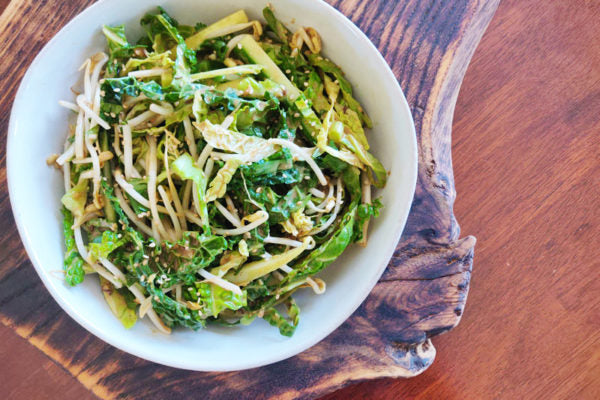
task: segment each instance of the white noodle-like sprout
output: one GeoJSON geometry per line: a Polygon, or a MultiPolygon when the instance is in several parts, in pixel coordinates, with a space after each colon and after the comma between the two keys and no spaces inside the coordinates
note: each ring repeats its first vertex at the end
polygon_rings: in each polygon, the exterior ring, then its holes
{"type": "Polygon", "coordinates": [[[187,115],[183,120],[183,124],[185,132],[185,139],[190,151],[190,154],[194,160],[197,158],[197,148],[192,126],[191,121],[187,115]]]}
{"type": "Polygon", "coordinates": [[[99,258],[100,263],[110,272],[120,281],[122,282],[126,282],[126,278],[124,274],[121,272],[119,268],[115,266],[112,262],[105,258],[99,258]]]}
{"type": "Polygon", "coordinates": [[[147,99],[147,98],[143,93],[136,97],[128,97],[123,103],[123,107],[126,109],[131,108],[131,107],[139,102],[147,99]]]}
{"type": "Polygon", "coordinates": [[[81,217],[76,221],[74,223],[72,227],[73,228],[81,226],[88,221],[101,215],[99,212],[95,211],[94,212],[90,212],[86,214],[81,217]]]}
{"type": "Polygon", "coordinates": [[[84,118],[83,111],[80,111],[78,115],[76,124],[75,133],[75,143],[74,141],[75,149],[75,157],[78,159],[84,158],[85,154],[84,147],[84,118]]]}
{"type": "Polygon", "coordinates": [[[75,150],[75,146],[72,142],[66,149],[63,154],[60,155],[55,161],[58,165],[62,166],[70,161],[74,155],[75,150]]]}
{"type": "Polygon", "coordinates": [[[183,231],[187,230],[187,224],[186,219],[184,213],[184,209],[180,200],[179,195],[176,189],[172,179],[169,167],[168,142],[169,138],[167,134],[165,144],[165,150],[163,160],[166,173],[167,181],[171,197],[172,200],[179,219],[180,227],[183,231]]]}
{"type": "Polygon", "coordinates": [[[133,186],[125,180],[120,170],[116,169],[114,173],[115,180],[124,191],[143,206],[150,209],[150,203],[148,199],[144,198],[141,194],[137,192],[133,186]]]}
{"type": "Polygon", "coordinates": [[[312,157],[312,154],[305,154],[308,149],[304,149],[290,141],[284,139],[277,138],[273,139],[268,139],[268,142],[274,144],[290,149],[293,155],[304,161],[308,163],[308,164],[315,173],[320,184],[324,186],[327,185],[327,181],[322,171],[318,166],[315,161],[312,157]]]}
{"type": "Polygon", "coordinates": [[[241,221],[237,212],[237,210],[235,207],[231,198],[227,193],[225,196],[227,207],[227,208],[230,212],[235,218],[239,223],[241,226],[241,221]]]}
{"type": "Polygon", "coordinates": [[[78,251],[81,256],[92,268],[96,272],[103,277],[111,282],[114,286],[118,288],[122,286],[120,282],[111,274],[98,265],[94,263],[90,263],[88,260],[88,253],[83,241],[80,227],[74,227],[73,229],[76,246],[78,251]]]}
{"type": "Polygon", "coordinates": [[[327,195],[323,201],[315,206],[310,200],[307,204],[310,209],[314,208],[316,213],[317,212],[321,213],[325,212],[327,213],[331,211],[335,205],[334,189],[334,185],[329,184],[329,190],[327,195]]]}
{"type": "Polygon", "coordinates": [[[152,68],[152,69],[133,71],[129,72],[127,76],[132,77],[139,79],[158,76],[162,75],[164,73],[170,72],[170,70],[165,68],[152,68]]]}
{"type": "Polygon", "coordinates": [[[231,52],[237,45],[245,36],[244,34],[235,36],[231,39],[229,41],[226,46],[227,47],[227,51],[225,57],[228,58],[231,52]]]}
{"type": "Polygon", "coordinates": [[[78,95],[77,98],[77,103],[80,108],[85,114],[88,118],[95,122],[103,128],[107,130],[110,130],[110,125],[91,109],[84,96],[85,95],[78,95]]]}
{"type": "Polygon", "coordinates": [[[86,134],[85,137],[85,143],[89,154],[92,161],[93,181],[93,201],[97,208],[101,208],[102,207],[99,201],[99,192],[101,180],[101,176],[100,163],[98,156],[94,147],[90,141],[90,135],[86,134]]]}
{"type": "Polygon", "coordinates": [[[333,211],[327,221],[323,225],[318,228],[314,229],[309,232],[309,235],[314,235],[319,233],[327,229],[335,220],[339,212],[340,207],[342,203],[342,185],[341,180],[342,179],[338,178],[337,183],[337,194],[336,203],[333,211]]]}
{"type": "Polygon", "coordinates": [[[246,193],[248,197],[248,201],[250,202],[258,208],[264,211],[264,206],[263,206],[254,200],[253,199],[250,194],[248,189],[247,186],[244,174],[240,171],[240,174],[242,178],[244,188],[246,193]]]}
{"type": "Polygon", "coordinates": [[[217,234],[225,236],[232,236],[239,235],[252,230],[261,225],[267,221],[269,217],[268,213],[262,210],[256,213],[260,213],[260,217],[256,220],[247,225],[243,226],[239,228],[231,229],[226,229],[211,227],[212,230],[217,234]]]}
{"type": "Polygon", "coordinates": [[[214,160],[211,158],[209,158],[206,163],[204,170],[204,174],[207,179],[209,178],[213,170],[214,164],[214,160]]]}
{"type": "Polygon", "coordinates": [[[80,110],[78,106],[74,103],[67,101],[59,100],[58,103],[60,105],[63,107],[64,107],[77,113],[79,113],[80,110]]]}
{"type": "Polygon", "coordinates": [[[264,239],[264,243],[276,244],[288,246],[297,247],[301,246],[303,243],[299,241],[291,239],[279,237],[275,237],[269,236],[264,239]]]}
{"type": "Polygon", "coordinates": [[[170,200],[167,194],[162,185],[158,185],[157,188],[159,194],[162,200],[164,205],[167,210],[173,224],[175,231],[175,235],[178,240],[181,237],[182,233],[181,227],[179,219],[176,214],[174,209],[172,208],[170,200]]]}
{"type": "Polygon", "coordinates": [[[129,120],[127,123],[128,126],[133,129],[134,128],[149,120],[157,115],[159,115],[150,110],[141,113],[135,117],[129,120]]]}
{"type": "Polygon", "coordinates": [[[123,141],[123,158],[125,178],[129,179],[133,177],[139,178],[140,175],[133,165],[132,133],[130,125],[125,125],[122,127],[123,141]]]}
{"type": "Polygon", "coordinates": [[[138,312],[139,312],[139,318],[143,318],[146,314],[152,307],[152,297],[150,296],[146,298],[141,302],[138,312]]]}
{"type": "Polygon", "coordinates": [[[101,276],[105,279],[109,281],[116,288],[120,288],[122,287],[122,283],[106,270],[99,265],[95,263],[91,264],[89,264],[92,269],[101,276]]]}
{"type": "Polygon", "coordinates": [[[83,180],[89,179],[93,179],[93,170],[90,169],[83,172],[79,175],[79,178],[78,183],[82,181],[83,180]]]}
{"type": "Polygon", "coordinates": [[[206,279],[206,281],[214,284],[226,290],[228,290],[238,295],[242,295],[242,292],[239,286],[236,285],[205,270],[203,268],[197,272],[206,279]]]}
{"type": "Polygon", "coordinates": [[[80,227],[76,227],[74,228],[73,229],[74,233],[74,237],[77,249],[79,253],[84,260],[87,260],[88,256],[88,254],[87,250],[84,245],[81,233],[81,229],[80,227]]]}
{"type": "Polygon", "coordinates": [[[68,161],[64,163],[62,167],[63,171],[63,178],[65,190],[65,193],[69,191],[71,187],[70,176],[71,175],[70,170],[70,164],[68,161]]]}
{"type": "Polygon", "coordinates": [[[317,213],[323,213],[327,212],[325,209],[319,208],[310,200],[306,203],[307,209],[305,212],[308,216],[309,215],[317,213]]]}
{"type": "Polygon", "coordinates": [[[191,222],[199,226],[203,226],[203,224],[201,220],[196,214],[189,210],[186,210],[185,213],[186,218],[191,222]]]}
{"type": "Polygon", "coordinates": [[[147,141],[149,146],[149,149],[147,157],[147,161],[148,169],[147,167],[148,179],[147,186],[149,207],[152,215],[153,223],[155,223],[159,235],[154,238],[159,242],[161,241],[161,235],[168,238],[168,235],[163,225],[159,215],[157,207],[156,190],[157,167],[156,152],[156,137],[148,137],[147,141]]]}
{"type": "Polygon", "coordinates": [[[223,206],[218,200],[215,200],[214,203],[217,208],[225,218],[237,228],[241,228],[242,224],[240,220],[230,213],[228,209],[223,206]]]}
{"type": "Polygon", "coordinates": [[[131,208],[123,196],[121,191],[117,188],[115,191],[116,196],[119,200],[119,204],[123,210],[126,215],[134,224],[139,229],[148,236],[153,236],[152,229],[145,224],[143,222],[135,213],[131,208]]]}
{"type": "Polygon", "coordinates": [[[182,285],[180,284],[175,286],[175,298],[177,302],[182,302],[182,285]]]}
{"type": "MultiPolygon", "coordinates": [[[[70,164],[68,160],[71,157],[68,157],[66,161],[62,164],[63,180],[65,191],[65,193],[69,191],[71,188],[71,175],[70,164]]],[[[68,151],[69,147],[73,153],[74,151],[74,144],[72,144],[67,147],[68,143],[68,139],[67,142],[66,140],[64,146],[68,151]]],[[[58,158],[57,161],[58,163],[58,158]]]]}
{"type": "MultiPolygon", "coordinates": [[[[372,201],[371,196],[371,183],[366,173],[361,174],[362,198],[362,203],[370,205],[372,201]]],[[[363,225],[362,236],[361,240],[358,243],[359,245],[364,246],[367,244],[367,238],[369,222],[368,218],[363,225]]]]}
{"type": "MultiPolygon", "coordinates": [[[[93,95],[92,111],[96,114],[99,115],[100,107],[100,88],[98,85],[93,95]]],[[[94,127],[97,123],[95,121],[94,123],[90,125],[90,127],[94,127]]]]}
{"type": "MultiPolygon", "coordinates": [[[[97,153],[97,157],[100,163],[107,161],[113,158],[113,154],[109,151],[105,151],[98,154],[97,153]]],[[[95,157],[91,156],[86,158],[75,160],[72,161],[73,164],[85,164],[92,163],[94,162],[94,158],[95,157]]]]}
{"type": "Polygon", "coordinates": [[[149,106],[149,110],[154,112],[155,113],[160,115],[167,116],[171,115],[173,112],[173,108],[171,107],[169,108],[165,106],[158,105],[153,103],[149,106]]]}
{"type": "Polygon", "coordinates": [[[289,266],[287,264],[280,267],[280,270],[285,271],[283,272],[289,273],[293,271],[293,269],[289,266]]]}
{"type": "Polygon", "coordinates": [[[309,191],[312,195],[318,198],[323,198],[325,197],[325,193],[315,188],[310,188],[309,191]]]}
{"type": "Polygon", "coordinates": [[[199,216],[200,214],[201,216],[200,198],[199,200],[197,185],[196,183],[193,183],[192,190],[192,195],[194,207],[199,216]]]}
{"type": "Polygon", "coordinates": [[[91,70],[90,72],[91,65],[91,61],[88,57],[80,67],[79,70],[85,69],[84,72],[84,76],[83,80],[84,86],[84,94],[87,100],[91,102],[91,70]]]}
{"type": "Polygon", "coordinates": [[[227,116],[226,116],[224,120],[221,124],[221,125],[224,129],[228,129],[231,124],[233,123],[234,119],[234,118],[231,114],[227,116]]]}
{"type": "Polygon", "coordinates": [[[183,191],[182,206],[183,210],[188,210],[190,207],[190,201],[192,193],[193,186],[193,182],[189,179],[185,184],[184,193],[183,191]]]}
{"type": "MultiPolygon", "coordinates": [[[[147,310],[147,314],[151,321],[162,333],[169,334],[171,333],[171,329],[167,326],[164,323],[156,313],[152,307],[147,310]]],[[[139,287],[137,283],[129,287],[129,289],[133,294],[136,298],[141,305],[146,299],[139,287]]]]}
{"type": "Polygon", "coordinates": [[[197,162],[198,167],[202,169],[204,166],[210,155],[214,148],[214,147],[209,144],[206,144],[199,156],[197,162]]]}
{"type": "Polygon", "coordinates": [[[306,279],[306,283],[308,283],[313,290],[315,294],[319,295],[324,293],[326,289],[326,285],[324,281],[321,279],[317,278],[313,279],[309,277],[306,279]]]}
{"type": "Polygon", "coordinates": [[[101,52],[92,56],[92,60],[95,61],[94,68],[91,74],[90,79],[90,93],[94,93],[99,92],[100,87],[99,82],[99,78],[102,68],[108,60],[108,56],[105,53],[101,52]]]}

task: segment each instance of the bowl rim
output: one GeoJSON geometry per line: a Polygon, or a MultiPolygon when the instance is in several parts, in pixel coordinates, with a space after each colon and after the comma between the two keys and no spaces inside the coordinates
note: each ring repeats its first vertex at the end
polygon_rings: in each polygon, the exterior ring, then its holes
{"type": "MultiPolygon", "coordinates": [[[[127,348],[104,329],[88,324],[84,318],[66,302],[50,282],[50,276],[42,266],[43,262],[36,256],[35,247],[27,234],[27,228],[18,213],[19,207],[14,200],[14,195],[18,181],[15,174],[17,156],[9,149],[17,131],[16,113],[24,99],[22,94],[29,79],[53,44],[69,33],[79,18],[111,0],[100,0],[83,10],[66,23],[42,48],[28,67],[21,80],[11,108],[7,137],[7,145],[6,172],[10,204],[19,235],[29,258],[42,282],[53,298],[65,312],[83,328],[105,342],[125,352],[149,361],[176,368],[199,371],[230,371],[241,370],[268,365],[297,355],[320,342],[332,333],[348,319],[367,298],[387,267],[396,247],[392,247],[383,255],[386,262],[379,266],[377,271],[368,282],[362,285],[360,296],[356,296],[349,312],[341,313],[322,329],[320,334],[311,336],[309,340],[297,343],[295,347],[291,346],[273,356],[258,361],[239,363],[230,368],[208,368],[198,367],[198,364],[186,359],[176,361],[164,355],[148,351],[127,348]]],[[[415,192],[418,174],[418,151],[416,131],[411,110],[398,81],[387,62],[366,34],[339,10],[322,0],[308,0],[324,8],[335,17],[335,23],[343,25],[361,38],[384,66],[381,72],[395,84],[389,89],[399,100],[400,105],[408,117],[409,131],[405,133],[410,136],[412,167],[412,173],[407,176],[409,184],[409,196],[406,207],[390,236],[390,240],[398,243],[406,224],[415,192]]]]}

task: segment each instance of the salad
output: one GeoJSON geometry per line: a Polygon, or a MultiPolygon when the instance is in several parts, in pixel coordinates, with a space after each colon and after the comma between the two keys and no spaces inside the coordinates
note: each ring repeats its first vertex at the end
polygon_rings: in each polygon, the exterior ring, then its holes
{"type": "Polygon", "coordinates": [[[98,274],[107,305],[127,329],[146,315],[160,332],[169,333],[176,326],[198,329],[210,323],[245,324],[261,317],[285,335],[292,336],[298,324],[300,311],[292,295],[304,287],[323,294],[326,284],[315,275],[335,260],[352,243],[366,244],[369,220],[377,216],[382,203],[372,197],[372,188],[386,185],[387,171],[370,151],[365,130],[373,124],[354,96],[351,85],[340,68],[321,54],[321,40],[315,29],[307,27],[291,32],[276,17],[269,6],[262,11],[267,24],[250,19],[242,9],[210,25],[183,26],[160,7],[140,20],[146,34],[134,43],[126,35],[124,26],[102,26],[108,49],[85,60],[82,66],[83,84],[74,102],[61,101],[74,115],[62,154],[51,156],[47,161],[63,170],[65,194],[62,198],[65,242],[64,275],[67,285],[79,285],[87,274],[98,274]]]}

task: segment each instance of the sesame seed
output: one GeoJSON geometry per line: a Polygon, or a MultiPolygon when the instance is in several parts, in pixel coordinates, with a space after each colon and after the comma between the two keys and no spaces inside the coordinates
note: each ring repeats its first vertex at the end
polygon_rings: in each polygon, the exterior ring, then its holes
{"type": "Polygon", "coordinates": [[[114,90],[112,90],[116,93],[119,93],[120,92],[120,88],[114,88],[114,90]]]}
{"type": "Polygon", "coordinates": [[[300,115],[297,111],[294,115],[295,118],[296,116],[296,118],[300,117],[300,115]]]}
{"type": "Polygon", "coordinates": [[[100,94],[103,98],[105,96],[105,92],[106,91],[102,90],[101,89],[100,94]]]}
{"type": "Polygon", "coordinates": [[[112,118],[116,118],[116,114],[113,112],[111,112],[110,115],[112,118]]]}
{"type": "Polygon", "coordinates": [[[290,75],[291,71],[290,69],[286,69],[285,71],[288,75],[289,73],[290,75]]]}
{"type": "Polygon", "coordinates": [[[304,82],[304,86],[307,87],[309,86],[308,82],[304,82]]]}

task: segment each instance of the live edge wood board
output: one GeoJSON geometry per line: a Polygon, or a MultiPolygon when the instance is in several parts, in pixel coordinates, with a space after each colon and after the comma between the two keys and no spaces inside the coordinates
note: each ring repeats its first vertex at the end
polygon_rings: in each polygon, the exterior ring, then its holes
{"type": "Polygon", "coordinates": [[[50,297],[28,260],[17,233],[9,205],[5,171],[6,139],[10,109],[21,78],[37,53],[58,30],[93,1],[13,0],[0,17],[0,120],[2,168],[0,172],[0,224],[0,320],[55,360],[101,398],[159,398],[208,396],[212,398],[314,398],[356,381],[381,377],[410,377],[423,372],[435,359],[435,349],[430,338],[456,327],[463,313],[469,287],[475,241],[473,236],[459,237],[459,226],[453,215],[455,193],[451,160],[451,124],[456,99],[464,73],[474,51],[500,0],[332,0],[328,1],[356,23],[370,38],[390,64],[409,102],[415,123],[419,148],[419,176],[411,212],[402,238],[386,271],[368,298],[349,320],[319,344],[293,358],[262,368],[230,373],[199,373],[165,367],[128,355],[99,340],[71,320],[50,297]]]}

